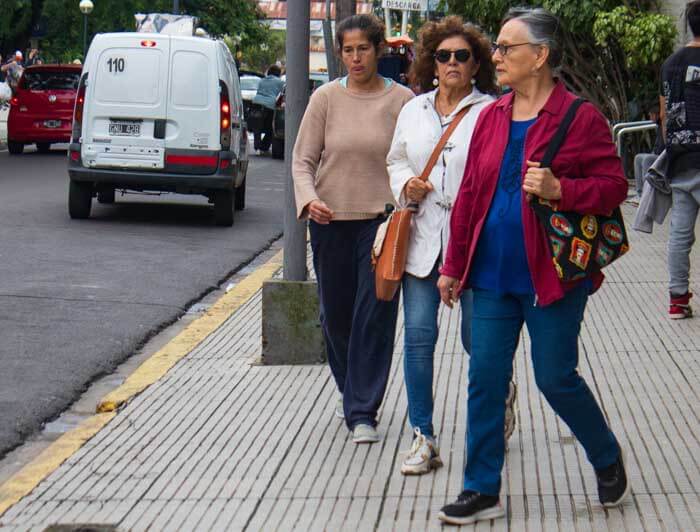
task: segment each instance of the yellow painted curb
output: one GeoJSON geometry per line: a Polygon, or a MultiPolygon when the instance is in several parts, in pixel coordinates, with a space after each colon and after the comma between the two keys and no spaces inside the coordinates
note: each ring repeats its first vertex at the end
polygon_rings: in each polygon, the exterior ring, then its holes
{"type": "Polygon", "coordinates": [[[194,321],[165,346],[149,358],[118,388],[106,395],[98,405],[97,412],[112,412],[159,379],[179,361],[196,347],[230,317],[232,313],[245,303],[248,299],[260,289],[264,281],[272,277],[282,264],[283,251],[280,251],[267,262],[245,278],[209,308],[204,315],[194,321]]]}
{"type": "Polygon", "coordinates": [[[279,252],[236,285],[232,290],[224,295],[209,308],[204,315],[194,321],[165,346],[149,358],[118,388],[104,397],[98,406],[96,414],[87,419],[76,428],[64,434],[21,470],[0,486],[0,516],[29,493],[109,422],[116,414],[116,409],[159,379],[182,358],[190,352],[222,324],[260,289],[264,281],[272,277],[282,265],[283,251],[279,252]]]}
{"type": "Polygon", "coordinates": [[[0,517],[8,509],[29,493],[43,480],[59,467],[65,460],[69,458],[87,441],[91,438],[115,416],[117,412],[111,412],[93,415],[76,428],[62,435],[31,462],[8,480],[0,486],[0,517]]]}

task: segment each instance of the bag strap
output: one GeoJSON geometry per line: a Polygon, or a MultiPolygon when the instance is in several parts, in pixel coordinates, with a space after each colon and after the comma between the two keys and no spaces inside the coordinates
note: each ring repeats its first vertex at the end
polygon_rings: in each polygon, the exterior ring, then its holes
{"type": "Polygon", "coordinates": [[[569,128],[574,119],[578,109],[586,100],[578,97],[570,106],[568,110],[549,144],[544,156],[541,160],[541,168],[550,168],[553,160],[561,146],[565,138],[569,128]]]}
{"type": "Polygon", "coordinates": [[[435,165],[449,138],[461,121],[471,108],[473,104],[471,104],[466,106],[458,112],[442,135],[434,149],[422,173],[418,177],[424,181],[428,180],[431,172],[435,165]]]}

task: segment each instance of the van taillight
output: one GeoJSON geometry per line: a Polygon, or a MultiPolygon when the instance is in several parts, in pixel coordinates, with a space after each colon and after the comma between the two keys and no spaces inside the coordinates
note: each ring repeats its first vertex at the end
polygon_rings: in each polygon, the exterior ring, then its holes
{"type": "Polygon", "coordinates": [[[228,90],[224,82],[220,79],[220,140],[223,150],[227,150],[230,148],[231,136],[231,110],[228,90]]]}
{"type": "Polygon", "coordinates": [[[19,105],[19,98],[15,96],[10,99],[10,105],[15,106],[19,105]]]}
{"type": "Polygon", "coordinates": [[[81,134],[83,114],[85,100],[86,90],[87,72],[81,78],[76,98],[73,121],[71,142],[78,142],[81,134]]]}

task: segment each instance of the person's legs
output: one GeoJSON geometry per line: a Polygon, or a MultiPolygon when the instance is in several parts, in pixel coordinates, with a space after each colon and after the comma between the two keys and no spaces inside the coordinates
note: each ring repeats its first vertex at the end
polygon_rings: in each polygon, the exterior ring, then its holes
{"type": "Polygon", "coordinates": [[[524,305],[525,319],[532,342],[532,359],[536,383],[551,406],[568,426],[585,449],[588,459],[595,469],[602,469],[614,463],[619,456],[620,448],[594,396],[578,372],[578,337],[588,295],[586,286],[581,285],[567,293],[564,298],[548,306],[540,307],[531,304],[532,298],[524,305]]]}
{"type": "Polygon", "coordinates": [[[467,354],[471,354],[472,330],[473,304],[473,293],[471,289],[464,290],[460,296],[461,314],[460,334],[462,345],[467,354]]]}
{"type": "Polygon", "coordinates": [[[408,404],[409,420],[413,428],[419,428],[423,435],[433,438],[434,432],[432,420],[433,410],[433,357],[438,334],[438,323],[437,319],[440,297],[436,284],[438,275],[436,267],[427,278],[420,278],[407,274],[402,279],[405,329],[404,338],[404,371],[408,404]]]}
{"type": "Polygon", "coordinates": [[[356,289],[356,266],[354,260],[355,245],[347,226],[348,222],[332,222],[326,226],[310,221],[309,226],[314,268],[317,280],[320,308],[320,320],[325,340],[329,365],[339,390],[343,395],[347,376],[348,356],[348,348],[351,333],[356,289]]]}
{"type": "MultiPolygon", "coordinates": [[[[344,405],[346,424],[351,430],[358,424],[376,425],[377,412],[384,396],[391,365],[399,300],[399,292],[391,302],[378,301],[376,297],[374,272],[371,265],[370,251],[381,219],[353,222],[355,226],[355,251],[353,259],[355,272],[356,294],[353,307],[352,328],[348,346],[348,366],[344,394],[344,405]]],[[[349,278],[343,282],[350,283],[349,278]]]]}
{"type": "Polygon", "coordinates": [[[263,131],[264,135],[260,143],[260,148],[263,152],[267,152],[270,148],[272,141],[272,137],[273,135],[272,130],[273,114],[273,110],[265,108],[264,112],[263,127],[263,131]]]}
{"type": "Polygon", "coordinates": [[[658,157],[656,154],[644,153],[640,153],[634,156],[634,170],[635,186],[637,197],[641,198],[645,176],[648,170],[658,157]]]}
{"type": "Polygon", "coordinates": [[[700,200],[700,185],[694,188],[692,184],[697,178],[698,171],[692,171],[677,175],[672,182],[672,196],[671,219],[668,247],[669,289],[672,298],[688,294],[689,290],[690,262],[690,253],[695,240],[695,228],[700,200]]]}
{"type": "Polygon", "coordinates": [[[516,297],[474,288],[473,295],[472,344],[469,368],[467,430],[466,440],[467,460],[464,475],[464,489],[497,497],[500,491],[501,477],[505,451],[504,432],[504,421],[505,401],[512,376],[512,363],[523,321],[523,313],[520,303],[516,297]]]}

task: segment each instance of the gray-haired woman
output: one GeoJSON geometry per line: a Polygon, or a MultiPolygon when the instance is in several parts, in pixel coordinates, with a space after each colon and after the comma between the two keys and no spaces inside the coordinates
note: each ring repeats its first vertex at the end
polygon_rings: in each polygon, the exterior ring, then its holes
{"type": "Polygon", "coordinates": [[[627,185],[605,118],[589,103],[582,104],[550,169],[539,165],[556,129],[575,98],[553,74],[561,59],[558,18],[541,8],[513,10],[506,16],[492,54],[499,84],[511,86],[513,91],[482,111],[472,139],[463,180],[452,212],[450,240],[438,284],[442,300],[450,306],[463,288],[473,288],[472,346],[469,371],[467,457],[462,492],[454,503],[444,506],[438,518],[451,524],[466,524],[505,515],[499,501],[504,453],[503,432],[504,402],[512,372],[513,353],[524,322],[528,328],[535,381],[547,400],[582,445],[597,475],[599,501],[607,508],[621,503],[630,492],[620,447],[590,389],[578,373],[578,338],[588,296],[603,281],[600,272],[575,282],[560,281],[553,264],[546,233],[527,203],[530,195],[557,203],[561,213],[603,214],[616,208],[626,197],[627,185]]]}

